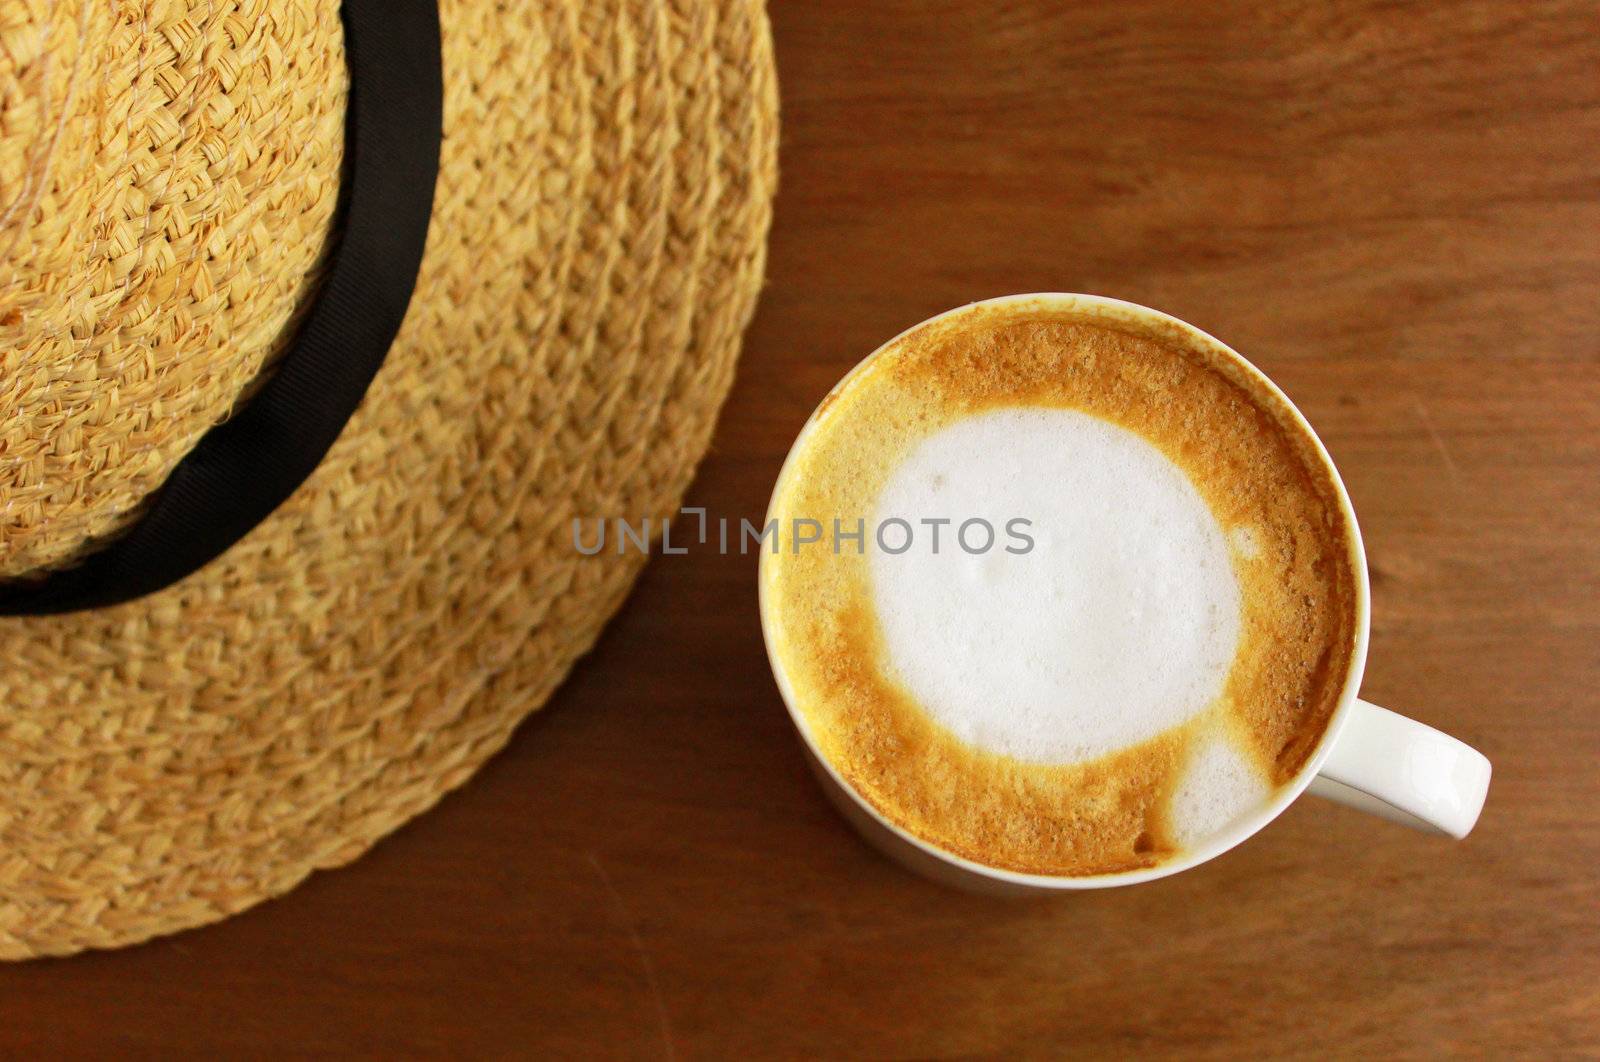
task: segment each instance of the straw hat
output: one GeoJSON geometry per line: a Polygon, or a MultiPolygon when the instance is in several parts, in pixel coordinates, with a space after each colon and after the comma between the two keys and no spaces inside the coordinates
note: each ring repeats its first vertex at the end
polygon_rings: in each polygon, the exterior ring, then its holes
{"type": "Polygon", "coordinates": [[[0,957],[118,946],[217,919],[288,890],[314,869],[344,864],[464,780],[553,689],[622,599],[641,562],[636,552],[585,557],[572,548],[573,517],[663,515],[675,509],[711,431],[759,285],[775,174],[776,100],[768,27],[754,0],[271,0],[0,0],[0,614],[0,865],[0,957]]]}

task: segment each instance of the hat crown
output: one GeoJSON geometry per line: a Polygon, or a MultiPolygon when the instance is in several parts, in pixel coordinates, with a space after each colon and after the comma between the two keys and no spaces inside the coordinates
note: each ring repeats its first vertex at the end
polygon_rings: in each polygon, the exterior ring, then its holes
{"type": "Polygon", "coordinates": [[[287,343],[330,245],[338,193],[347,80],[336,0],[220,0],[195,7],[170,0],[11,0],[0,3],[0,541],[0,579],[67,565],[132,523],[181,458],[252,391],[287,343]]]}

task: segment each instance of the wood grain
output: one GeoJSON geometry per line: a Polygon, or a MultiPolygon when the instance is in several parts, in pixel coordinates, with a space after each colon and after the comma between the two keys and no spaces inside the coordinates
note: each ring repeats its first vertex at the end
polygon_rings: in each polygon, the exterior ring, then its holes
{"type": "Polygon", "coordinates": [[[1495,760],[1496,780],[1478,832],[1455,845],[1307,799],[1246,846],[1200,869],[1151,885],[1029,905],[978,899],[920,882],[874,856],[828,809],[808,776],[766,668],[756,620],[753,557],[659,557],[597,651],[476,781],[355,865],[225,924],[125,952],[0,968],[0,1050],[9,1053],[334,1051],[631,1057],[1065,1055],[1600,1056],[1600,241],[1600,18],[1592,3],[1074,2],[775,3],[784,110],[783,179],[766,290],[736,388],[692,500],[734,518],[759,515],[786,447],[813,404],[852,362],[907,324],[969,299],[1022,290],[1099,291],[1157,306],[1217,333],[1275,376],[1320,429],[1361,513],[1375,579],[1374,634],[1365,695],[1461,735],[1495,760]]]}

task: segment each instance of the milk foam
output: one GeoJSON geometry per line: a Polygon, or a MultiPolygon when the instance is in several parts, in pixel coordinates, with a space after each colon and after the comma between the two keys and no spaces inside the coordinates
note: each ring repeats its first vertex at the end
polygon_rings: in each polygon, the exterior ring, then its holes
{"type": "Polygon", "coordinates": [[[1247,756],[1221,733],[1209,735],[1192,752],[1167,807],[1168,824],[1173,840],[1181,847],[1191,847],[1219,832],[1249,812],[1263,805],[1271,794],[1271,788],[1247,756]]]}
{"type": "Polygon", "coordinates": [[[897,556],[869,546],[870,583],[892,673],[928,713],[968,744],[1030,761],[1066,764],[1092,759],[1153,737],[1206,709],[1220,693],[1239,640],[1240,597],[1224,532],[1182,470],[1145,439],[1104,419],[1072,410],[1020,407],[969,416],[926,438],[905,457],[877,497],[876,523],[898,516],[917,528],[911,549],[897,556]],[[954,534],[961,521],[986,518],[999,532],[994,547],[979,556],[964,552],[954,534]],[[1030,519],[1034,548],[1022,555],[1006,552],[1024,545],[1004,532],[1009,519],[1030,519]],[[936,553],[924,519],[945,518],[936,553]]]}

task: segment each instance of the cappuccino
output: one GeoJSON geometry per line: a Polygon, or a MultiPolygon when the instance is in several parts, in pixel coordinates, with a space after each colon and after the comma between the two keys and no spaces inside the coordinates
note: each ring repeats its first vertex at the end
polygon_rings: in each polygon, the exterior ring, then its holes
{"type": "Polygon", "coordinates": [[[1098,875],[1155,866],[1199,845],[1267,803],[1311,756],[1336,706],[1357,635],[1355,558],[1337,493],[1307,429],[1247,365],[1198,333],[1113,309],[1039,300],[967,307],[898,337],[843,381],[816,412],[776,487],[770,517],[836,526],[914,527],[915,536],[865,536],[860,549],[792,549],[763,557],[761,577],[772,653],[812,744],[842,779],[890,822],[933,845],[989,866],[1052,875],[1098,875]]]}

